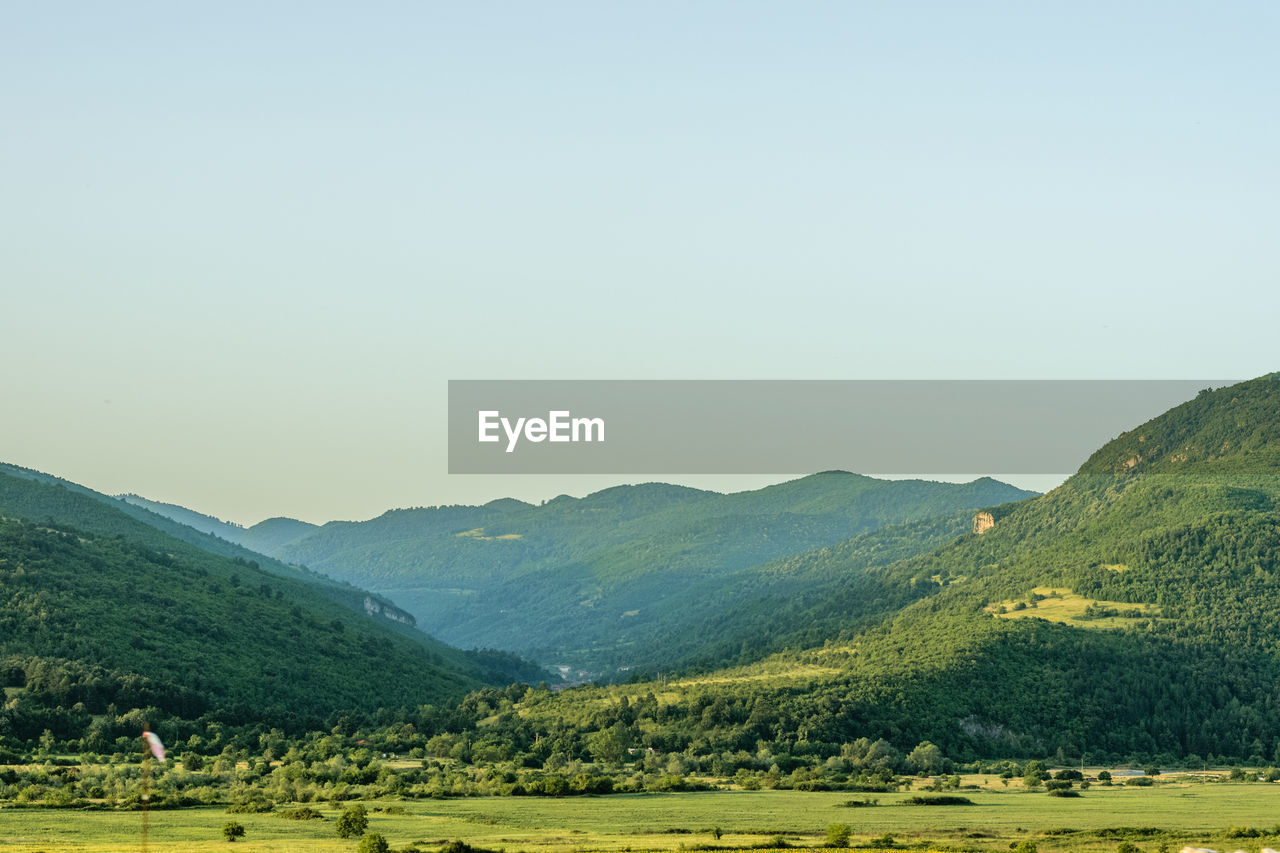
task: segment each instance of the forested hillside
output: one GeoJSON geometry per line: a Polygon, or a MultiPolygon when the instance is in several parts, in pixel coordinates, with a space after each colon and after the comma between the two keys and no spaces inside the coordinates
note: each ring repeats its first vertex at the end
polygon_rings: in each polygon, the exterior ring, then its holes
{"type": "Polygon", "coordinates": [[[21,688],[2,711],[7,730],[17,738],[33,737],[48,727],[58,738],[84,736],[95,717],[108,709],[151,708],[154,718],[194,721],[203,717],[231,725],[267,725],[292,730],[318,727],[338,709],[373,711],[376,707],[449,701],[481,683],[440,653],[348,611],[295,582],[191,549],[158,552],[130,540],[7,518],[0,522],[0,651],[6,688],[21,688]]]}
{"type": "MultiPolygon", "coordinates": [[[[615,487],[578,499],[562,496],[539,506],[504,499],[478,507],[457,506],[393,511],[366,522],[333,522],[273,550],[274,555],[384,593],[415,614],[423,627],[451,643],[511,649],[549,664],[562,664],[606,674],[675,663],[696,654],[702,626],[730,612],[768,606],[813,582],[787,583],[785,573],[762,564],[834,544],[885,526],[940,517],[1025,497],[1032,494],[986,478],[962,485],[919,481],[884,481],[843,472],[827,472],[760,490],[726,495],[664,484],[615,487]]],[[[937,544],[930,538],[905,537],[876,553],[900,557],[937,544]]],[[[723,648],[734,645],[733,656],[743,653],[738,633],[730,625],[713,639],[723,648]]],[[[752,627],[753,649],[761,639],[752,627]]]]}
{"type": "MultiPolygon", "coordinates": [[[[585,749],[592,733],[610,728],[621,742],[722,758],[763,744],[775,755],[834,755],[857,738],[882,739],[900,753],[927,739],[958,760],[979,756],[1056,755],[1106,760],[1134,756],[1280,763],[1280,472],[1275,451],[1280,414],[1280,382],[1270,377],[1207,393],[1122,436],[1097,452],[1068,483],[1044,496],[1000,509],[993,528],[978,536],[969,531],[924,554],[866,568],[877,590],[896,591],[906,606],[877,615],[800,598],[787,614],[807,643],[750,666],[668,681],[576,690],[527,702],[509,722],[518,741],[521,731],[548,730],[585,749]]],[[[493,737],[492,727],[481,727],[475,736],[493,737]]]]}
{"type": "MultiPolygon", "coordinates": [[[[7,463],[0,463],[0,514],[39,520],[53,520],[89,531],[123,536],[158,548],[171,537],[213,554],[255,563],[270,573],[297,579],[314,586],[330,598],[354,610],[363,612],[370,592],[251,550],[209,530],[235,530],[233,526],[183,508],[139,499],[135,496],[111,497],[58,477],[7,463]],[[186,521],[198,523],[203,529],[192,527],[186,521]]],[[[412,622],[389,599],[374,595],[380,606],[380,614],[403,617],[386,619],[396,625],[412,622]]]]}
{"type": "Polygon", "coordinates": [[[219,555],[179,540],[122,512],[119,506],[58,482],[0,475],[0,654],[10,695],[0,727],[15,734],[41,725],[62,738],[113,703],[119,710],[153,708],[160,719],[217,721],[230,725],[274,725],[295,729],[318,725],[336,711],[450,701],[480,684],[540,679],[545,674],[513,656],[494,652],[461,652],[395,621],[345,607],[332,592],[337,585],[295,568],[291,575],[269,572],[255,560],[219,555]]]}

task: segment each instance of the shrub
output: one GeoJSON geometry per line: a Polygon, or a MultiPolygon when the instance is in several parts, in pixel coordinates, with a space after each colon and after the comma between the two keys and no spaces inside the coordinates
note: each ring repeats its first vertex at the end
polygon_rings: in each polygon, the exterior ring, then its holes
{"type": "Polygon", "coordinates": [[[1101,838],[1109,838],[1130,839],[1135,837],[1142,838],[1148,838],[1160,835],[1165,831],[1158,827],[1132,827],[1121,826],[1117,827],[1104,827],[1091,831],[1094,836],[1101,838]]]}
{"type": "Polygon", "coordinates": [[[229,842],[234,842],[239,838],[245,837],[245,828],[239,823],[234,821],[230,821],[223,826],[222,832],[225,839],[229,842]]]}
{"type": "Polygon", "coordinates": [[[448,843],[442,847],[440,853],[493,853],[484,848],[475,848],[460,840],[455,840],[448,843]]]}
{"type": "Polygon", "coordinates": [[[294,820],[306,820],[319,819],[323,820],[323,815],[318,811],[310,807],[299,807],[299,808],[283,810],[276,812],[276,816],[280,818],[294,820]]]}
{"type": "Polygon", "coordinates": [[[357,804],[346,809],[338,819],[336,825],[336,833],[343,838],[348,838],[363,835],[368,826],[367,812],[363,805],[357,804]]]}
{"type": "Polygon", "coordinates": [[[878,799],[865,798],[861,800],[847,800],[840,804],[843,807],[857,808],[860,807],[874,807],[879,805],[878,799]]]}
{"type": "Polygon", "coordinates": [[[826,846],[832,848],[848,848],[851,831],[849,825],[841,823],[835,823],[829,825],[827,829],[826,842],[826,846]]]}
{"type": "Polygon", "coordinates": [[[1226,837],[1231,838],[1256,838],[1265,835],[1264,831],[1251,827],[1230,827],[1226,833],[1226,837]]]}
{"type": "Polygon", "coordinates": [[[368,833],[362,838],[358,849],[358,853],[388,853],[389,849],[388,843],[384,837],[377,833],[368,833]]]}
{"type": "Polygon", "coordinates": [[[932,806],[950,806],[973,805],[973,802],[969,798],[955,795],[939,795],[935,796],[913,796],[905,802],[913,805],[932,806]]]}

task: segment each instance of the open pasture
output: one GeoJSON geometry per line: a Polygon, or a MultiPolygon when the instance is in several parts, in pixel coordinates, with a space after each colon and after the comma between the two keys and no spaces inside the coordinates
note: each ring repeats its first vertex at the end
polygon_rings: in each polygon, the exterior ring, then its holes
{"type": "MultiPolygon", "coordinates": [[[[1164,784],[1151,788],[1094,786],[1077,798],[1058,798],[1019,789],[960,791],[973,806],[919,806],[906,803],[914,794],[811,793],[788,791],[738,791],[561,798],[487,798],[370,803],[370,830],[386,837],[394,851],[414,845],[425,851],[457,838],[477,847],[513,851],[617,851],[766,848],[781,839],[794,848],[822,847],[829,824],[844,823],[852,828],[851,847],[869,849],[1004,851],[1020,840],[1033,840],[1041,851],[1113,851],[1122,840],[1132,840],[1145,853],[1191,845],[1256,852],[1266,846],[1279,847],[1280,786],[1265,784],[1164,784]],[[1261,836],[1227,837],[1232,828],[1259,828],[1261,836]],[[850,801],[875,800],[875,806],[847,807],[850,801]]],[[[247,853],[294,850],[321,853],[353,853],[358,842],[338,838],[333,827],[337,811],[323,805],[324,820],[293,821],[270,814],[230,815],[218,807],[152,812],[149,850],[188,853],[229,849],[220,828],[231,819],[244,825],[247,835],[230,849],[247,853]]],[[[140,813],[8,808],[0,811],[0,851],[122,853],[140,850],[140,813]]]]}

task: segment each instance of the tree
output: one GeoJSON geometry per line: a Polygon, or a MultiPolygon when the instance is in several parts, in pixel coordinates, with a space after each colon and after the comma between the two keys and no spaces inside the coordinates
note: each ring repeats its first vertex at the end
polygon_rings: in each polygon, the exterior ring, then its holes
{"type": "Polygon", "coordinates": [[[926,740],[917,745],[906,758],[907,764],[921,775],[934,775],[943,771],[945,761],[942,751],[934,744],[926,740]]]}
{"type": "Polygon", "coordinates": [[[229,842],[234,842],[238,839],[244,837],[245,833],[245,828],[237,822],[232,821],[225,824],[222,830],[225,839],[229,842]]]}
{"type": "Polygon", "coordinates": [[[849,825],[841,823],[836,823],[828,825],[826,840],[826,846],[830,848],[848,848],[851,831],[849,825]]]}
{"type": "Polygon", "coordinates": [[[383,836],[377,833],[367,833],[362,839],[358,848],[358,853],[388,853],[389,849],[389,844],[383,836]]]}
{"type": "Polygon", "coordinates": [[[587,738],[588,747],[595,759],[603,763],[620,764],[627,758],[631,739],[629,730],[622,722],[616,722],[611,727],[594,733],[587,738]]]}
{"type": "Polygon", "coordinates": [[[363,835],[368,826],[368,819],[367,812],[363,805],[357,804],[345,809],[336,822],[336,833],[343,838],[348,838],[363,835]]]}

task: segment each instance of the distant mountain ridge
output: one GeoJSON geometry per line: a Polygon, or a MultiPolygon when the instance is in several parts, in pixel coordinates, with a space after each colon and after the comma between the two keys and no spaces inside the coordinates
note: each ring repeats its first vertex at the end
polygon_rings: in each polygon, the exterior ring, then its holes
{"type": "Polygon", "coordinates": [[[229,522],[173,504],[154,501],[136,494],[128,493],[114,496],[119,500],[134,506],[139,506],[157,514],[165,516],[194,529],[239,544],[239,534],[243,532],[244,527],[233,522],[229,522]]]}
{"type": "Polygon", "coordinates": [[[707,616],[701,606],[738,607],[759,596],[773,581],[753,569],[778,559],[824,547],[884,526],[942,517],[1034,495],[985,477],[968,484],[883,480],[835,470],[748,492],[725,494],[661,483],[611,487],[579,499],[563,495],[538,506],[504,498],[479,506],[449,506],[391,511],[365,522],[331,522],[314,529],[292,528],[302,534],[292,540],[259,538],[267,553],[379,591],[415,614],[423,628],[460,646],[485,645],[514,650],[548,664],[562,664],[591,673],[619,673],[672,661],[671,654],[693,652],[681,635],[707,616]]]}
{"type": "Polygon", "coordinates": [[[210,516],[176,504],[156,501],[132,493],[117,495],[117,499],[134,506],[140,507],[189,527],[262,554],[268,554],[291,541],[317,529],[317,525],[286,517],[271,518],[249,527],[210,516]]]}
{"type": "Polygon", "coordinates": [[[278,517],[265,520],[248,528],[239,529],[238,540],[241,545],[261,553],[272,553],[290,542],[318,529],[317,525],[286,517],[278,517]]]}

